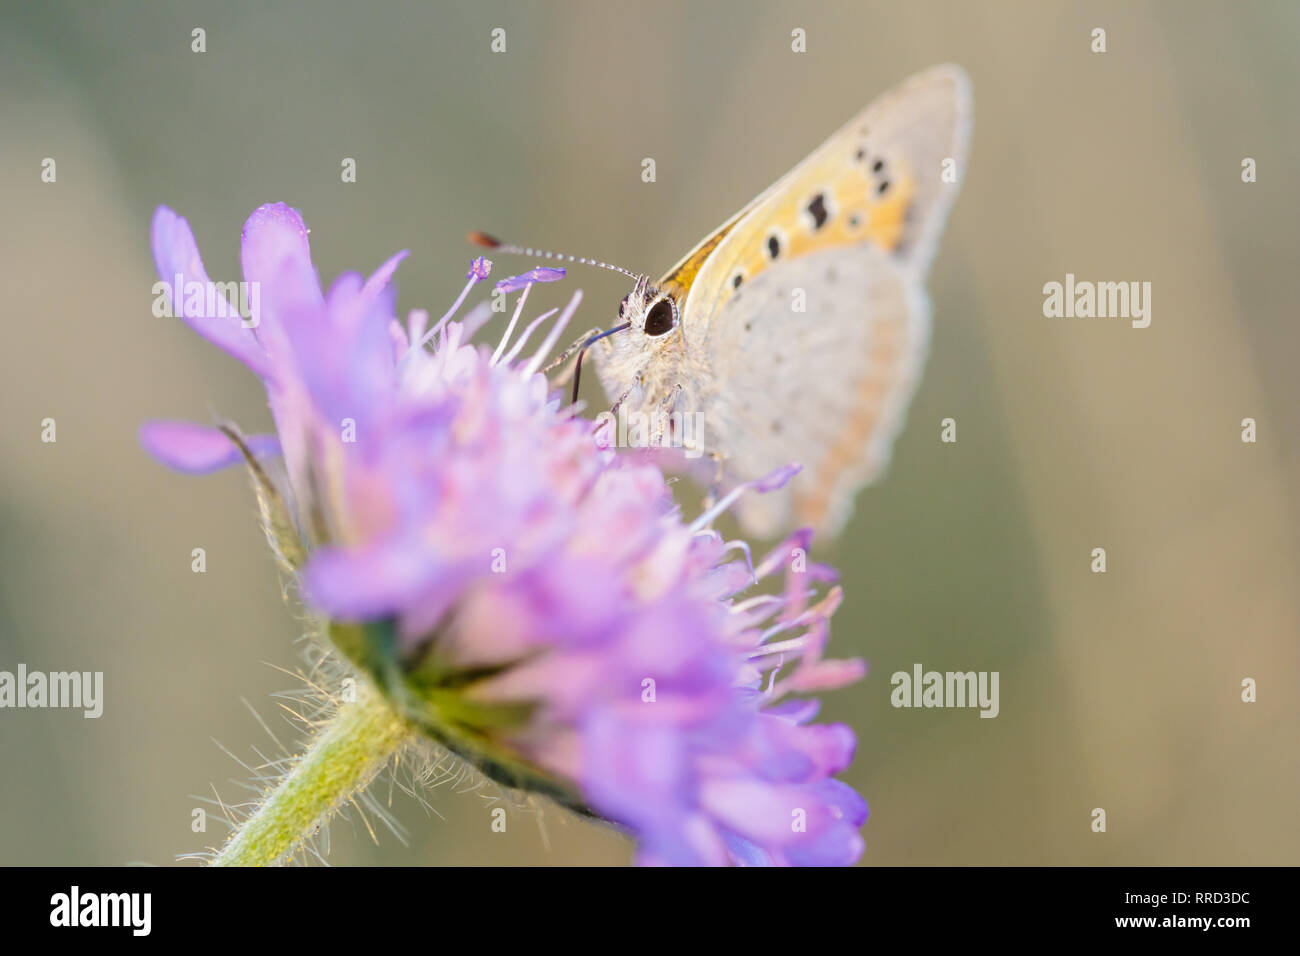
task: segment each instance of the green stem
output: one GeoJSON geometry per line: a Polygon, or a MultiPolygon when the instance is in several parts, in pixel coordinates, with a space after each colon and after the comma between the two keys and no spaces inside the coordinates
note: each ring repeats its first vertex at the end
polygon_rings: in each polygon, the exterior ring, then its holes
{"type": "Polygon", "coordinates": [[[298,847],[330,813],[366,787],[398,749],[414,735],[412,729],[366,681],[357,680],[358,700],[344,704],[334,719],[314,736],[308,749],[263,800],[262,805],[236,829],[211,866],[267,866],[281,861],[298,847]]]}

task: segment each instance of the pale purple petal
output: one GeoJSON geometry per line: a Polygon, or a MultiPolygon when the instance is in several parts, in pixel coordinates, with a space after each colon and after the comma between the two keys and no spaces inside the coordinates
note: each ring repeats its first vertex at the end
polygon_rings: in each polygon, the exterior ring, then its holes
{"type": "Polygon", "coordinates": [[[533,283],[544,283],[557,281],[563,278],[567,272],[562,268],[537,267],[522,274],[505,278],[497,282],[495,287],[497,291],[506,293],[515,291],[533,283]]]}
{"type": "Polygon", "coordinates": [[[272,354],[277,354],[281,345],[277,332],[278,317],[283,311],[308,304],[319,304],[322,300],[318,278],[311,260],[307,228],[299,212],[283,203],[261,205],[246,221],[241,236],[241,263],[245,281],[257,285],[260,308],[254,317],[259,339],[272,354]]]}
{"type": "Polygon", "coordinates": [[[234,304],[212,284],[204,268],[198,248],[188,222],[168,207],[159,205],[154,214],[151,229],[151,243],[154,261],[171,311],[204,338],[241,361],[264,379],[269,374],[269,362],[266,353],[234,304]]]}
{"type": "MultiPolygon", "coordinates": [[[[244,461],[241,451],[217,428],[183,421],[153,420],[142,424],[139,433],[140,443],[149,454],[163,464],[175,470],[190,474],[206,474],[244,461]]],[[[278,454],[281,449],[276,435],[253,435],[244,437],[245,444],[255,456],[278,454]]]]}
{"type": "Polygon", "coordinates": [[[769,492],[782,488],[797,474],[802,470],[802,464],[792,463],[777,469],[752,483],[752,488],[760,492],[769,492]]]}
{"type": "Polygon", "coordinates": [[[389,287],[400,263],[409,256],[409,250],[402,250],[392,256],[387,260],[367,279],[363,288],[363,294],[367,296],[376,295],[389,287]]]}
{"type": "Polygon", "coordinates": [[[416,601],[427,589],[438,582],[439,569],[430,562],[427,548],[413,535],[395,537],[361,549],[326,548],[314,554],[302,574],[304,596],[310,605],[342,620],[361,620],[387,617],[416,601]]]}
{"type": "Polygon", "coordinates": [[[846,783],[836,779],[827,779],[816,783],[815,789],[819,797],[832,809],[836,816],[857,827],[862,825],[869,818],[869,809],[866,800],[846,783]]]}
{"type": "Polygon", "coordinates": [[[852,866],[861,856],[865,848],[864,840],[858,831],[858,825],[841,822],[837,822],[809,839],[784,849],[784,856],[791,865],[798,866],[843,867],[852,866]]]}

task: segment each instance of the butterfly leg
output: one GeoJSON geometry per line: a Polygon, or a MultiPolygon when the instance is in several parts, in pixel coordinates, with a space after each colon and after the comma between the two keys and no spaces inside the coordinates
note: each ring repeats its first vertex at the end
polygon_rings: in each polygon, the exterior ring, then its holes
{"type": "MultiPolygon", "coordinates": [[[[684,389],[678,383],[658,402],[658,414],[656,415],[655,432],[651,440],[651,444],[656,447],[667,447],[665,440],[665,431],[671,428],[674,424],[671,416],[678,397],[684,389]]],[[[674,435],[672,440],[676,440],[679,436],[674,435]]]]}
{"type": "Polygon", "coordinates": [[[639,386],[639,374],[638,381],[634,381],[633,385],[629,386],[611,406],[609,410],[610,414],[617,418],[620,408],[631,392],[639,386]]]}

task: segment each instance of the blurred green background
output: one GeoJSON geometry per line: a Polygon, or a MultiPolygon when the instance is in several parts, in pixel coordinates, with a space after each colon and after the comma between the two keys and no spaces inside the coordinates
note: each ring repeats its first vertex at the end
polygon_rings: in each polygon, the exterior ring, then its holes
{"type": "MultiPolygon", "coordinates": [[[[4,311],[0,495],[0,669],[104,670],[105,716],[87,721],[77,711],[0,711],[0,863],[162,863],[223,838],[220,824],[191,833],[195,794],[240,800],[244,772],[216,743],[248,761],[274,748],[240,698],[291,738],[270,694],[294,687],[296,615],[285,607],[242,474],[188,480],[148,461],[134,439],[142,418],[227,416],[256,431],[270,420],[256,379],[176,322],[151,317],[150,212],[165,202],[190,219],[213,278],[238,278],[238,230],[256,205],[282,199],[304,210],[321,274],[372,268],[400,247],[414,253],[402,269],[400,306],[442,312],[462,283],[474,227],[658,274],[879,92],[931,63],[958,61],[973,77],[976,110],[970,171],[929,281],[936,315],[931,358],[887,478],[862,495],[847,535],[821,555],[841,566],[847,593],[832,647],[871,660],[871,677],[828,698],[823,713],[858,730],[860,751],[846,778],[870,800],[866,864],[1297,864],[1300,525],[1296,511],[1300,331],[1294,290],[1300,186],[1295,3],[737,3],[43,3],[0,8],[0,306],[4,311]],[[999,670],[1002,714],[891,708],[889,675],[919,662],[933,670],[999,670]],[[1151,281],[1153,322],[1044,319],[1041,287],[1070,271],[1082,279],[1151,281]],[[939,443],[940,419],[958,420],[958,444],[939,443]],[[1089,572],[1091,548],[1108,549],[1108,574],[1089,572]],[[1258,420],[1259,444],[1240,442],[1242,418],[1258,420]],[[1090,832],[1091,808],[1107,809],[1108,833],[1090,832]],[[1107,29],[1108,53],[1090,52],[1092,27],[1107,29]],[[1240,702],[1242,678],[1258,680],[1259,702],[1240,702]],[[40,182],[42,158],[57,159],[57,184],[40,182]],[[357,159],[357,183],[340,183],[342,158],[357,159]],[[190,572],[193,547],[207,549],[207,574],[190,572]],[[492,28],[507,30],[507,53],[489,52],[492,28]],[[58,443],[39,441],[44,417],[57,419],[58,443]],[[807,30],[807,54],[790,52],[792,28],[807,30]],[[1258,161],[1258,183],[1240,181],[1244,156],[1258,161]],[[658,182],[640,181],[645,156],[657,159],[658,182]],[[193,28],[206,29],[207,53],[190,52],[193,28]]],[[[400,794],[392,801],[409,843],[345,823],[333,827],[331,863],[622,864],[631,852],[623,839],[553,808],[510,815],[507,834],[491,834],[482,795],[445,786],[426,794],[434,815],[400,794]]],[[[605,323],[626,289],[621,276],[577,273],[533,302],[555,304],[578,284],[588,293],[577,326],[605,323]]]]}

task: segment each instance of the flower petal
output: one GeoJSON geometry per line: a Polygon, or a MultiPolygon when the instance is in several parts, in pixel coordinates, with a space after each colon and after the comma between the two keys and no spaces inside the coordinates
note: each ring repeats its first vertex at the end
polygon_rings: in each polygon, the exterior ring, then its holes
{"type": "Polygon", "coordinates": [[[416,534],[398,535],[360,549],[326,548],[316,552],[302,572],[303,594],[310,605],[339,619],[356,620],[383,618],[410,605],[440,583],[441,571],[416,534]]]}
{"type": "Polygon", "coordinates": [[[566,275],[566,271],[562,268],[537,267],[522,274],[505,278],[496,283],[496,291],[510,293],[533,283],[542,283],[558,281],[566,275]]]}
{"type": "MultiPolygon", "coordinates": [[[[186,474],[207,474],[241,462],[244,458],[237,446],[219,429],[183,421],[152,420],[143,424],[139,433],[140,443],[149,454],[164,465],[186,474]]],[[[255,435],[244,438],[246,446],[257,456],[279,454],[280,446],[276,435],[255,435]]]]}
{"type": "Polygon", "coordinates": [[[392,256],[387,260],[366,280],[362,292],[366,296],[376,295],[390,287],[392,280],[400,263],[409,256],[409,250],[402,250],[392,256]]]}
{"type": "MultiPolygon", "coordinates": [[[[154,261],[161,281],[165,285],[171,311],[207,340],[241,361],[264,379],[269,374],[269,362],[252,329],[245,324],[236,307],[207,277],[191,228],[185,219],[166,206],[160,206],[155,210],[151,227],[151,243],[154,261]]],[[[249,321],[256,322],[255,314],[249,321]]]]}
{"type": "Polygon", "coordinates": [[[797,474],[802,470],[802,465],[798,463],[791,463],[773,471],[752,483],[752,487],[757,491],[766,493],[782,488],[797,474]]]}
{"type": "Polygon", "coordinates": [[[258,286],[260,307],[253,316],[259,339],[272,355],[280,354],[283,347],[278,318],[286,309],[307,306],[318,306],[323,302],[318,278],[311,260],[307,228],[299,212],[283,203],[261,205],[246,221],[241,236],[241,263],[245,280],[258,286]]]}

